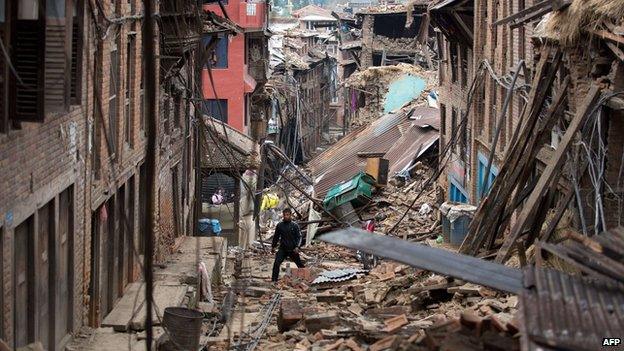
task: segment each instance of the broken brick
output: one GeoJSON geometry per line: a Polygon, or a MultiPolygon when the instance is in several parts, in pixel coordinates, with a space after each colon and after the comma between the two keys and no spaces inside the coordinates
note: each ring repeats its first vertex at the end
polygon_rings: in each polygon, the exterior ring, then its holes
{"type": "Polygon", "coordinates": [[[363,351],[363,350],[357,343],[353,338],[351,338],[346,341],[345,341],[343,345],[353,351],[363,351]]]}
{"type": "Polygon", "coordinates": [[[396,331],[402,327],[408,324],[407,316],[404,314],[385,320],[384,323],[387,327],[383,330],[389,333],[392,333],[396,331]]]}
{"type": "Polygon", "coordinates": [[[293,278],[297,278],[302,280],[306,282],[311,282],[312,280],[312,274],[309,268],[292,268],[290,272],[290,276],[293,278]]]}
{"type": "Polygon", "coordinates": [[[512,319],[511,315],[504,313],[499,313],[491,316],[491,324],[497,331],[502,332],[507,332],[508,330],[507,324],[512,319]]]}
{"type": "Polygon", "coordinates": [[[318,302],[332,303],[339,302],[343,301],[345,297],[343,294],[328,293],[324,293],[324,294],[315,295],[318,302]]]}
{"type": "Polygon", "coordinates": [[[294,325],[298,323],[303,317],[303,311],[301,307],[297,301],[293,299],[286,299],[282,300],[278,316],[278,327],[280,332],[283,332],[289,329],[294,325]]]}
{"type": "Polygon", "coordinates": [[[398,344],[399,339],[396,335],[392,335],[378,341],[371,345],[369,349],[371,351],[380,351],[384,350],[395,349],[398,344]]]}
{"type": "Polygon", "coordinates": [[[403,306],[397,305],[395,306],[386,307],[378,308],[373,308],[366,311],[366,316],[373,318],[385,319],[403,314],[409,314],[410,310],[409,306],[403,306]]]}
{"type": "Polygon", "coordinates": [[[337,323],[338,323],[339,319],[338,313],[334,312],[327,312],[327,313],[311,315],[306,317],[304,321],[305,326],[308,332],[314,333],[323,329],[329,329],[337,323]]]}
{"type": "Polygon", "coordinates": [[[460,323],[465,326],[475,331],[477,335],[480,335],[482,327],[483,321],[483,319],[475,314],[474,312],[467,310],[461,313],[460,319],[460,323]]]}
{"type": "Polygon", "coordinates": [[[344,340],[344,339],[340,338],[342,339],[338,339],[336,342],[325,347],[324,351],[329,351],[338,350],[341,345],[343,344],[344,340]]]}

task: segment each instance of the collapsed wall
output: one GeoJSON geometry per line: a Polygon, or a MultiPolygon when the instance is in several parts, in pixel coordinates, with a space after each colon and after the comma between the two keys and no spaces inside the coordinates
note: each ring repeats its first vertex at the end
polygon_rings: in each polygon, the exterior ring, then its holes
{"type": "Polygon", "coordinates": [[[349,106],[351,114],[350,126],[355,127],[365,125],[374,121],[384,114],[389,113],[415,100],[417,106],[423,106],[428,104],[427,97],[438,84],[436,72],[426,70],[420,66],[400,63],[392,66],[372,67],[352,74],[345,82],[345,88],[349,90],[349,106]]]}

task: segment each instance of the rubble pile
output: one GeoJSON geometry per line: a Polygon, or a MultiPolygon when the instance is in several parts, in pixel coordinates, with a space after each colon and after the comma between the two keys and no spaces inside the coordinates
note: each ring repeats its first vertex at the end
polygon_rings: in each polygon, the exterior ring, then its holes
{"type": "MultiPolygon", "coordinates": [[[[248,267],[245,287],[232,311],[244,311],[248,316],[242,327],[232,326],[232,343],[236,344],[238,330],[252,329],[261,324],[256,315],[277,291],[281,294],[280,304],[271,317],[265,334],[259,340],[258,349],[285,350],[388,350],[395,349],[450,350],[458,342],[474,345],[473,349],[483,349],[483,345],[504,345],[507,350],[518,350],[516,338],[517,326],[514,316],[517,309],[517,297],[501,294],[487,288],[434,274],[386,260],[368,272],[362,270],[354,251],[320,242],[301,250],[308,268],[283,267],[277,289],[270,287],[267,278],[270,273],[271,263],[266,257],[268,253],[258,246],[246,254],[244,267],[248,267]]],[[[209,349],[225,349],[225,333],[222,329],[220,338],[208,338],[209,349]]]]}
{"type": "Polygon", "coordinates": [[[432,89],[438,84],[436,71],[428,71],[418,65],[400,63],[396,65],[370,67],[364,70],[356,72],[346,79],[345,84],[346,88],[352,88],[364,94],[366,103],[364,107],[360,107],[350,122],[352,127],[356,127],[367,125],[384,114],[384,102],[391,83],[406,75],[410,75],[422,78],[427,82],[425,88],[417,99],[412,103],[416,106],[427,106],[427,97],[432,89]]]}
{"type": "MultiPolygon", "coordinates": [[[[376,232],[387,233],[389,229],[395,225],[403,214],[409,208],[413,201],[415,189],[420,189],[433,172],[430,167],[418,161],[412,171],[413,177],[406,182],[398,179],[394,178],[374,196],[372,205],[360,216],[364,219],[371,218],[376,219],[376,232]]],[[[432,184],[415,203],[404,220],[400,222],[393,233],[407,240],[420,241],[429,238],[435,239],[440,233],[440,228],[438,219],[438,213],[436,209],[436,190],[432,184]]]]}

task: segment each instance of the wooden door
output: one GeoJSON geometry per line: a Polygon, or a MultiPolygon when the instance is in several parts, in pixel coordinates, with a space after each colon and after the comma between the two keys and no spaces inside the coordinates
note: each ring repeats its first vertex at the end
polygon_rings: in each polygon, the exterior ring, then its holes
{"type": "Polygon", "coordinates": [[[125,196],[125,201],[126,225],[124,226],[125,240],[125,247],[126,267],[127,283],[131,283],[135,280],[134,267],[134,246],[135,224],[135,218],[134,214],[135,206],[134,202],[135,194],[134,186],[135,188],[134,176],[128,180],[125,196]]]}
{"type": "Polygon", "coordinates": [[[126,196],[125,185],[119,188],[116,197],[117,210],[116,217],[116,231],[115,231],[117,243],[116,258],[118,266],[116,271],[118,284],[118,292],[117,297],[121,297],[128,282],[127,254],[126,235],[127,231],[126,228],[127,224],[126,209],[126,196]]]}
{"type": "Polygon", "coordinates": [[[55,241],[57,246],[56,265],[56,276],[57,292],[55,306],[55,345],[59,346],[65,337],[71,330],[71,319],[73,307],[73,262],[72,258],[73,242],[73,196],[71,187],[59,195],[59,221],[58,230],[55,241]]]}
{"type": "Polygon", "coordinates": [[[33,290],[31,277],[33,276],[30,257],[32,257],[29,245],[29,238],[33,229],[33,217],[30,218],[16,227],[14,233],[14,274],[13,278],[14,284],[14,346],[15,348],[27,345],[30,341],[34,340],[34,323],[33,313],[34,309],[30,302],[32,301],[31,296],[33,290]]]}
{"type": "Polygon", "coordinates": [[[38,210],[38,216],[37,251],[36,258],[37,292],[37,340],[41,342],[45,349],[50,349],[50,319],[51,315],[50,310],[50,300],[53,295],[53,289],[51,289],[50,284],[50,239],[53,235],[54,221],[53,211],[54,207],[52,201],[38,210]]]}
{"type": "Polygon", "coordinates": [[[100,256],[102,261],[102,280],[103,298],[106,297],[106,302],[101,311],[101,320],[112,310],[116,295],[114,292],[116,292],[115,272],[117,263],[114,259],[115,244],[114,237],[114,214],[115,210],[113,198],[112,198],[105,203],[108,215],[106,221],[103,221],[101,235],[102,255],[100,256]]]}

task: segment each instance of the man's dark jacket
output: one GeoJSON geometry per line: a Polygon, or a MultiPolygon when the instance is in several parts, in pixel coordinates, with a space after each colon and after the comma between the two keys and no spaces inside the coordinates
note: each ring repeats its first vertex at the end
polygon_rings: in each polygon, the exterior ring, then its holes
{"type": "Polygon", "coordinates": [[[292,252],[296,248],[300,246],[301,240],[301,235],[300,230],[298,225],[292,221],[282,221],[277,224],[273,238],[272,247],[275,248],[279,242],[281,250],[288,252],[292,252]]]}

